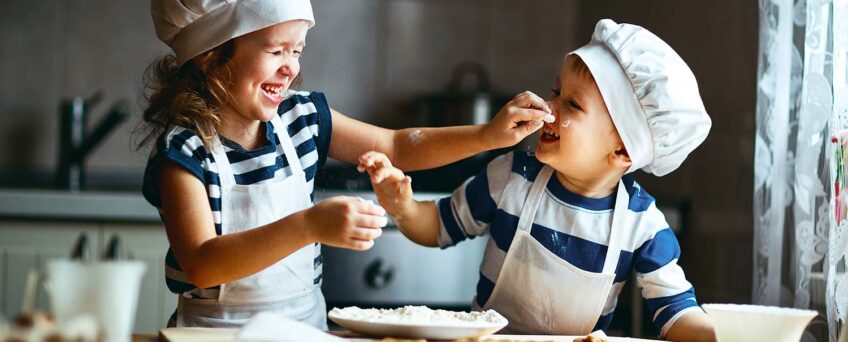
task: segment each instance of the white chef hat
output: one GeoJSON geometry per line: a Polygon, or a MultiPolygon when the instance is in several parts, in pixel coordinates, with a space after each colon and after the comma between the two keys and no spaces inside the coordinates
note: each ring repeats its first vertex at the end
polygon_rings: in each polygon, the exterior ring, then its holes
{"type": "Polygon", "coordinates": [[[619,24],[609,19],[602,19],[596,25],[591,41],[587,44],[570,53],[579,56],[590,70],[600,90],[613,121],[633,163],[628,173],[640,169],[660,177],[675,170],[692,151],[704,141],[712,125],[700,97],[696,79],[687,65],[674,50],[658,37],[642,27],[628,24],[619,24]]]}
{"type": "Polygon", "coordinates": [[[300,19],[309,21],[310,29],[315,23],[310,0],[151,0],[151,13],[158,38],[172,48],[180,65],[194,57],[215,47],[233,38],[286,21],[300,19]]]}

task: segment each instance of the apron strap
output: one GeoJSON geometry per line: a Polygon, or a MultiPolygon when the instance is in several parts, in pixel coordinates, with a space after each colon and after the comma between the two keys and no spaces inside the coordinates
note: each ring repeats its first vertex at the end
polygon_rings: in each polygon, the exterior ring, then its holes
{"type": "MultiPolygon", "coordinates": [[[[292,174],[290,177],[304,177],[304,172],[295,149],[291,138],[288,134],[287,130],[279,115],[274,115],[271,122],[281,145],[276,145],[278,155],[281,148],[288,163],[292,174]]],[[[219,179],[220,188],[222,192],[236,184],[233,171],[225,151],[223,143],[217,134],[213,136],[212,147],[212,155],[217,168],[219,179]]],[[[228,213],[221,212],[222,217],[228,213]]],[[[304,195],[309,197],[309,193],[304,195]]]]}
{"type": "MultiPolygon", "coordinates": [[[[278,152],[283,152],[285,157],[289,164],[292,175],[302,175],[304,172],[290,136],[289,136],[286,128],[279,115],[274,115],[271,121],[277,137],[280,142],[280,146],[275,144],[278,152]],[[282,147],[282,151],[278,150],[282,147]]],[[[226,188],[231,185],[235,184],[234,173],[225,152],[223,144],[218,136],[214,135],[212,144],[213,146],[212,152],[218,171],[221,187],[226,188]]]]}
{"type": "Polygon", "coordinates": [[[545,164],[536,177],[527,196],[518,221],[517,229],[525,232],[530,233],[534,218],[544,193],[544,189],[553,172],[553,168],[545,164]]]}
{"type": "Polygon", "coordinates": [[[626,229],[626,220],[629,203],[629,196],[621,179],[618,184],[614,210],[613,213],[607,252],[603,268],[603,273],[611,274],[615,272],[619,260],[621,249],[621,237],[625,234],[621,234],[621,230],[626,229]]]}
{"type": "MultiPolygon", "coordinates": [[[[629,196],[621,179],[618,185],[615,206],[612,215],[612,220],[606,256],[602,272],[608,274],[614,274],[620,257],[622,238],[621,230],[625,229],[625,225],[629,201],[629,196]]],[[[544,165],[537,176],[527,196],[519,218],[517,229],[525,232],[530,233],[534,219],[543,195],[544,189],[554,171],[550,166],[544,165]]]]}
{"type": "Polygon", "coordinates": [[[219,183],[221,189],[228,188],[233,185],[235,181],[232,169],[225,151],[223,143],[217,134],[213,135],[212,148],[212,155],[218,171],[219,183]]]}
{"type": "Polygon", "coordinates": [[[289,164],[293,176],[294,175],[302,175],[304,172],[300,162],[291,138],[288,134],[288,131],[280,116],[275,114],[271,120],[272,125],[279,140],[281,145],[276,147],[278,148],[282,147],[285,157],[289,164]]]}

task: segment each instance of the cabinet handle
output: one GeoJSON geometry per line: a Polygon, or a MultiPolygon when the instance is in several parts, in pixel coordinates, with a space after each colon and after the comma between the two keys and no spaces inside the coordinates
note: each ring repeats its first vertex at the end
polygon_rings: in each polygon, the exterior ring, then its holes
{"type": "Polygon", "coordinates": [[[122,259],[121,247],[121,243],[120,239],[117,234],[113,234],[111,237],[103,256],[103,260],[108,260],[117,261],[122,259]]]}
{"type": "Polygon", "coordinates": [[[82,232],[78,238],[71,252],[71,260],[79,260],[83,262],[87,262],[91,261],[91,248],[89,239],[86,233],[82,232]]]}

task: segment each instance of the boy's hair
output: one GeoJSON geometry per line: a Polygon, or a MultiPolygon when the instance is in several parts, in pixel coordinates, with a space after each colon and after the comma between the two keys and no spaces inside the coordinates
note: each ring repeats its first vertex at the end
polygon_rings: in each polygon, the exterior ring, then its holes
{"type": "MultiPolygon", "coordinates": [[[[143,114],[143,121],[134,133],[139,133],[138,150],[157,138],[169,127],[180,126],[194,130],[206,147],[210,149],[214,136],[220,131],[221,125],[220,108],[232,98],[227,89],[230,84],[231,72],[229,63],[235,51],[235,39],[232,39],[188,61],[180,67],[175,54],[168,54],[154,61],[145,71],[145,98],[148,104],[143,114]]],[[[299,73],[293,82],[292,87],[298,86],[302,77],[299,73]]]]}
{"type": "Polygon", "coordinates": [[[573,66],[575,71],[578,75],[594,82],[595,82],[594,78],[590,70],[581,57],[577,55],[573,55],[575,58],[573,66]]]}

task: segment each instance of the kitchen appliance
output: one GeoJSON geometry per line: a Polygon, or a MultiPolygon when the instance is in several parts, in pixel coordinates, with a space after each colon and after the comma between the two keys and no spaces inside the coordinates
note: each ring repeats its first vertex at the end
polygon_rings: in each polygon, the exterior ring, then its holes
{"type": "Polygon", "coordinates": [[[452,72],[451,79],[443,91],[423,96],[416,100],[416,124],[422,126],[446,126],[482,124],[488,122],[498,111],[504,105],[510,100],[511,96],[498,93],[493,90],[486,71],[484,67],[478,63],[466,62],[456,66],[452,72]]]}
{"type": "MultiPolygon", "coordinates": [[[[322,246],[323,270],[323,291],[328,308],[352,306],[386,308],[407,305],[424,305],[434,308],[468,311],[475,292],[479,271],[488,235],[461,242],[456,246],[445,249],[423,247],[410,241],[390,222],[372,248],[366,251],[357,251],[326,246],[322,246]]],[[[375,195],[371,192],[337,192],[318,190],[316,194],[316,201],[339,195],[356,196],[376,201],[375,195]]],[[[440,193],[416,193],[415,198],[420,200],[441,198],[448,195],[440,193]]]]}

